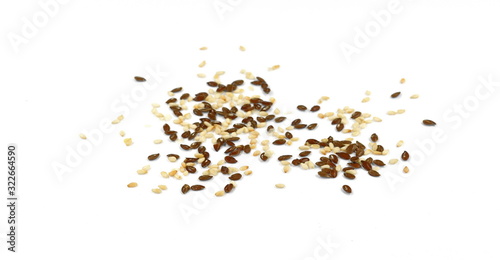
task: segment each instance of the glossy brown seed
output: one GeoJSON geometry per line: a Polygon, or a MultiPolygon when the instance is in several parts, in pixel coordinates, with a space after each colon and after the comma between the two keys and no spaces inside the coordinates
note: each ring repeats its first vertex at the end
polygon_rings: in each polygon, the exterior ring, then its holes
{"type": "Polygon", "coordinates": [[[273,120],[277,123],[278,123],[282,122],[287,119],[285,118],[287,117],[278,117],[273,120]]]}
{"type": "Polygon", "coordinates": [[[183,93],[185,94],[181,95],[180,100],[187,100],[190,96],[190,94],[188,93],[183,93]]]}
{"type": "Polygon", "coordinates": [[[298,124],[294,126],[296,130],[297,129],[302,129],[308,126],[305,124],[298,124]]]}
{"type": "Polygon", "coordinates": [[[191,149],[196,149],[203,143],[199,142],[193,142],[190,146],[191,149]]]}
{"type": "Polygon", "coordinates": [[[401,156],[401,157],[403,161],[407,161],[408,160],[410,156],[408,152],[406,151],[404,151],[401,156]]]}
{"type": "Polygon", "coordinates": [[[375,177],[379,177],[380,175],[377,171],[373,170],[369,170],[368,173],[370,176],[375,177]]]}
{"type": "Polygon", "coordinates": [[[319,141],[315,139],[307,139],[306,142],[306,144],[319,144],[319,141]]]}
{"type": "Polygon", "coordinates": [[[362,161],[361,164],[364,169],[368,171],[373,169],[372,168],[371,164],[368,162],[368,161],[364,160],[366,161],[362,161]]]}
{"type": "Polygon", "coordinates": [[[198,158],[192,157],[188,157],[184,159],[184,161],[185,163],[196,162],[198,161],[198,158]]]}
{"type": "Polygon", "coordinates": [[[170,135],[169,139],[172,141],[176,141],[178,138],[176,134],[171,134],[173,135],[170,135]]]}
{"type": "Polygon", "coordinates": [[[343,185],[342,187],[343,191],[347,193],[348,194],[352,193],[352,191],[351,187],[347,185],[343,185]]]}
{"type": "Polygon", "coordinates": [[[191,188],[188,184],[184,184],[181,189],[181,192],[184,194],[186,194],[191,188]]]}
{"type": "Polygon", "coordinates": [[[377,142],[378,140],[378,135],[375,133],[373,133],[370,138],[371,138],[372,142],[377,142]]]}
{"type": "Polygon", "coordinates": [[[167,154],[167,157],[173,157],[177,159],[181,158],[180,157],[179,155],[175,154],[167,154]]]}
{"type": "Polygon", "coordinates": [[[396,98],[402,93],[400,92],[396,92],[392,94],[391,93],[391,98],[396,98]]]}
{"type": "Polygon", "coordinates": [[[385,163],[383,161],[379,160],[374,160],[373,163],[374,164],[378,166],[385,166],[385,163]]]}
{"type": "Polygon", "coordinates": [[[274,141],[273,144],[276,145],[282,145],[286,143],[286,140],[284,139],[278,139],[274,141]]]}
{"type": "Polygon", "coordinates": [[[160,154],[158,153],[156,154],[152,154],[148,156],[148,160],[150,160],[150,161],[154,160],[158,158],[160,154]]]}
{"type": "Polygon", "coordinates": [[[205,186],[201,185],[193,185],[192,187],[191,185],[191,190],[196,191],[202,190],[205,189],[205,186]]]}
{"type": "Polygon", "coordinates": [[[251,152],[251,148],[250,145],[245,145],[243,151],[248,154],[249,153],[251,152]]]}
{"type": "Polygon", "coordinates": [[[255,81],[249,82],[253,85],[261,85],[262,83],[263,82],[257,80],[255,81]]]}
{"type": "Polygon", "coordinates": [[[227,184],[224,188],[224,192],[227,193],[231,192],[233,190],[234,186],[231,182],[230,184],[227,184]]]}
{"type": "Polygon", "coordinates": [[[299,159],[296,159],[292,160],[292,165],[297,166],[301,163],[299,159]]]}
{"type": "Polygon", "coordinates": [[[195,101],[201,101],[205,100],[208,96],[208,93],[204,92],[199,92],[201,93],[196,94],[194,98],[192,99],[195,101]]]}
{"type": "Polygon", "coordinates": [[[167,123],[163,125],[163,128],[164,132],[169,132],[170,131],[170,127],[167,123]]]}
{"type": "Polygon", "coordinates": [[[348,179],[355,179],[355,175],[351,173],[344,172],[344,176],[348,179]]]}
{"type": "Polygon", "coordinates": [[[215,151],[219,151],[222,145],[221,143],[215,143],[213,146],[213,147],[215,151]]]}
{"type": "Polygon", "coordinates": [[[303,105],[298,105],[297,108],[298,110],[303,111],[307,110],[307,107],[303,105]]]}
{"type": "Polygon", "coordinates": [[[342,119],[340,118],[335,118],[334,121],[333,119],[331,124],[333,125],[341,123],[342,119]]]}
{"type": "Polygon", "coordinates": [[[338,163],[338,157],[336,155],[332,154],[329,155],[329,161],[330,159],[333,163],[337,164],[335,163],[338,163]]]}
{"type": "Polygon", "coordinates": [[[312,112],[316,112],[320,110],[320,106],[316,105],[312,106],[314,107],[311,107],[310,111],[312,112]]]}
{"type": "Polygon", "coordinates": [[[186,166],[186,170],[190,173],[196,173],[197,169],[193,166],[186,166]]]}
{"type": "Polygon", "coordinates": [[[241,179],[242,175],[239,173],[234,173],[236,174],[232,174],[230,177],[229,175],[229,179],[234,181],[239,180],[241,179]]]}
{"type": "Polygon", "coordinates": [[[348,165],[352,167],[358,169],[356,168],[361,168],[362,166],[358,163],[348,163],[348,165]]]}
{"type": "Polygon", "coordinates": [[[288,160],[294,156],[291,155],[283,155],[278,157],[278,161],[283,161],[288,160]]]}
{"type": "Polygon", "coordinates": [[[304,151],[300,153],[299,154],[300,157],[304,157],[310,155],[311,151],[304,151]]]}
{"type": "Polygon", "coordinates": [[[233,164],[238,162],[234,157],[230,156],[225,156],[224,160],[228,163],[229,163],[233,164]]]}
{"type": "Polygon", "coordinates": [[[201,175],[198,179],[201,181],[205,181],[209,180],[213,178],[213,176],[207,175],[201,175]]]}
{"type": "Polygon", "coordinates": [[[423,119],[423,124],[427,126],[435,126],[436,124],[435,122],[431,120],[425,119],[424,121],[423,119]]]}
{"type": "Polygon", "coordinates": [[[355,119],[359,117],[360,115],[361,117],[361,112],[359,111],[354,112],[351,116],[351,119],[355,119]]]}
{"type": "Polygon", "coordinates": [[[207,85],[211,87],[218,87],[219,84],[217,82],[213,81],[209,81],[208,83],[207,81],[207,85]]]}
{"type": "Polygon", "coordinates": [[[344,128],[344,124],[340,123],[338,125],[337,123],[336,129],[338,132],[342,131],[344,128]]]}
{"type": "Polygon", "coordinates": [[[235,80],[235,82],[234,80],[232,84],[236,85],[237,86],[243,85],[244,81],[242,80],[235,80]]]}
{"type": "Polygon", "coordinates": [[[292,121],[291,125],[294,126],[301,123],[301,119],[296,119],[292,121]]]}
{"type": "Polygon", "coordinates": [[[188,145],[182,144],[180,144],[180,147],[185,150],[189,150],[192,148],[188,145]]]}
{"type": "Polygon", "coordinates": [[[182,91],[183,88],[181,87],[177,87],[179,88],[175,88],[171,90],[171,92],[176,93],[182,91]]]}
{"type": "Polygon", "coordinates": [[[260,155],[260,159],[263,161],[267,161],[268,159],[268,157],[264,154],[266,153],[261,153],[260,155]]]}
{"type": "Polygon", "coordinates": [[[166,103],[167,104],[173,103],[177,102],[177,99],[175,98],[171,98],[167,100],[166,103]]]}
{"type": "Polygon", "coordinates": [[[377,145],[377,147],[376,151],[381,152],[385,151],[384,150],[384,147],[381,145],[377,145]]]}
{"type": "Polygon", "coordinates": [[[134,79],[138,82],[144,82],[147,80],[144,78],[139,76],[135,76],[134,79]]]}
{"type": "Polygon", "coordinates": [[[212,162],[208,159],[206,159],[201,163],[201,167],[204,168],[208,167],[211,163],[212,162]]]}
{"type": "Polygon", "coordinates": [[[286,132],[285,135],[286,138],[291,139],[293,138],[293,134],[289,132],[286,132]]]}
{"type": "Polygon", "coordinates": [[[229,168],[225,166],[221,166],[221,169],[220,170],[222,174],[229,174],[229,168]]]}
{"type": "Polygon", "coordinates": [[[267,127],[267,132],[273,132],[274,130],[274,126],[270,125],[267,127]]]}
{"type": "Polygon", "coordinates": [[[317,127],[317,123],[314,123],[307,126],[308,131],[309,130],[313,130],[317,127]]]}
{"type": "Polygon", "coordinates": [[[181,136],[183,138],[188,138],[191,134],[191,132],[190,131],[186,131],[182,133],[181,136]]]}
{"type": "Polygon", "coordinates": [[[350,159],[350,155],[344,152],[338,152],[340,153],[336,153],[338,157],[339,157],[346,160],[350,159]]]}

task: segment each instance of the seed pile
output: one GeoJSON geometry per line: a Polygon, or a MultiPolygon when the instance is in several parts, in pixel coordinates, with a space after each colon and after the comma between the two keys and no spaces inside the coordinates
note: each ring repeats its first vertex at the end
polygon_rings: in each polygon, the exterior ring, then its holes
{"type": "MultiPolygon", "coordinates": [[[[280,115],[280,110],[275,107],[275,98],[269,96],[271,89],[267,81],[242,69],[250,89],[260,87],[263,95],[243,96],[245,80],[238,79],[226,84],[221,83],[220,77],[225,72],[217,72],[213,80],[205,82],[209,89],[196,93],[188,93],[180,86],[169,91],[169,96],[164,105],[153,104],[153,114],[163,121],[169,121],[173,115],[173,123],[163,123],[161,130],[165,138],[153,139],[154,144],[161,144],[165,139],[178,146],[180,150],[189,152],[193,155],[183,158],[171,150],[168,154],[159,149],[144,157],[149,161],[165,160],[178,164],[177,168],[161,172],[161,177],[180,180],[189,175],[198,174],[197,183],[181,185],[180,192],[184,194],[205,190],[205,184],[220,174],[227,177],[227,182],[222,190],[215,192],[218,197],[234,192],[237,183],[253,173],[248,166],[234,167],[244,161],[244,156],[256,156],[264,163],[272,159],[282,165],[284,174],[290,172],[293,167],[305,170],[316,169],[317,174],[323,178],[341,178],[349,182],[357,178],[362,171],[367,175],[373,177],[381,176],[380,170],[387,165],[377,156],[386,156],[390,152],[380,143],[378,134],[372,133],[368,141],[354,140],[369,124],[383,120],[368,113],[345,107],[334,112],[319,113],[325,109],[318,105],[308,106],[300,104],[296,106],[299,115],[305,113],[315,113],[320,120],[327,120],[327,124],[320,127],[328,127],[339,137],[327,136],[320,138],[309,138],[299,143],[299,138],[294,136],[294,131],[312,131],[321,126],[316,122],[303,122],[303,118],[292,118],[280,115]],[[289,153],[275,156],[272,146],[292,146],[289,153]],[[157,111],[163,106],[170,110],[172,115],[164,115],[157,111]],[[212,162],[215,154],[222,155],[222,160],[212,162]],[[258,138],[267,138],[259,143],[263,151],[257,149],[259,144],[258,138]],[[312,155],[320,155],[319,160],[312,159],[312,155]],[[187,104],[192,104],[192,110],[187,104]],[[243,140],[244,135],[249,140],[243,140]]],[[[147,174],[151,168],[148,164],[136,172],[141,175],[147,174]]],[[[158,194],[167,189],[165,184],[151,190],[158,194]]],[[[343,184],[342,190],[349,195],[352,191],[350,186],[343,184]]],[[[406,110],[400,109],[396,111],[388,111],[389,115],[403,114],[406,110]]],[[[390,99],[401,98],[402,94],[398,91],[390,95],[390,99]]],[[[427,126],[437,125],[431,119],[421,121],[427,126]]],[[[410,156],[405,150],[401,157],[403,161],[409,160],[410,156]]],[[[127,146],[132,145],[132,139],[127,137],[124,141],[127,146]]],[[[145,82],[146,78],[135,76],[136,82],[145,82]]],[[[387,164],[396,164],[399,159],[389,159],[387,164]]],[[[139,186],[135,181],[126,185],[131,188],[139,186]]],[[[328,97],[321,97],[318,104],[328,100],[328,97]]],[[[276,184],[276,188],[284,188],[285,184],[276,184]]],[[[403,146],[403,141],[398,141],[397,147],[403,146]]],[[[370,97],[365,97],[362,102],[368,102],[370,97]]],[[[203,67],[207,62],[203,61],[198,67],[203,67]]],[[[405,167],[403,172],[408,173],[409,169],[405,167]]],[[[198,74],[202,79],[206,74],[198,74]]],[[[244,47],[240,47],[240,51],[245,51],[244,47]]],[[[277,64],[272,70],[279,68],[277,64]]],[[[364,93],[369,96],[371,91],[364,93]]],[[[411,99],[417,98],[416,93],[411,99]]],[[[402,78],[400,83],[406,82],[402,78]]]]}

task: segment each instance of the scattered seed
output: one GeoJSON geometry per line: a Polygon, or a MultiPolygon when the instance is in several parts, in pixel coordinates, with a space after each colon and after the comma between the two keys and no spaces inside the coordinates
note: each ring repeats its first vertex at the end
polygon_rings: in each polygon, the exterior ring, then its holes
{"type": "Polygon", "coordinates": [[[234,173],[236,174],[232,174],[230,177],[229,175],[229,179],[234,181],[239,180],[241,179],[242,175],[239,173],[234,173]]]}
{"type": "Polygon", "coordinates": [[[378,140],[378,135],[375,133],[373,133],[370,138],[371,138],[372,142],[377,142],[378,140]]]}
{"type": "Polygon", "coordinates": [[[153,189],[152,188],[152,192],[156,194],[159,194],[163,191],[161,189],[157,188],[153,189]]]}
{"type": "Polygon", "coordinates": [[[404,143],[405,142],[401,140],[397,142],[399,143],[396,144],[397,147],[401,147],[404,143]]]}
{"type": "Polygon", "coordinates": [[[396,98],[402,93],[400,92],[396,92],[392,94],[391,93],[391,98],[396,98]]]}
{"type": "Polygon", "coordinates": [[[229,193],[233,190],[234,186],[232,183],[228,183],[230,184],[225,185],[224,190],[225,193],[229,193]]]}
{"type": "Polygon", "coordinates": [[[139,76],[135,76],[134,79],[138,82],[144,82],[147,80],[144,78],[139,76]]]}
{"type": "Polygon", "coordinates": [[[239,49],[241,51],[246,51],[246,48],[244,46],[240,46],[239,49]]]}
{"type": "Polygon", "coordinates": [[[379,177],[380,175],[377,171],[373,170],[369,170],[368,173],[370,176],[375,177],[379,177]]]}
{"type": "Polygon", "coordinates": [[[278,139],[274,141],[273,144],[276,145],[282,145],[286,143],[286,140],[284,139],[278,139]]]}
{"type": "Polygon", "coordinates": [[[297,109],[301,111],[306,111],[307,109],[307,107],[303,105],[299,105],[298,104],[297,109]]]}
{"type": "Polygon", "coordinates": [[[347,185],[343,185],[342,187],[343,191],[347,193],[348,194],[352,193],[352,191],[351,187],[347,185]]]}
{"type": "Polygon", "coordinates": [[[175,88],[171,90],[171,92],[176,93],[182,91],[183,88],[181,87],[177,87],[179,88],[175,88]]]}
{"type": "Polygon", "coordinates": [[[278,161],[284,161],[288,160],[294,156],[291,155],[283,155],[278,157],[278,161]]]}
{"type": "Polygon", "coordinates": [[[393,165],[397,163],[398,161],[398,159],[391,159],[390,161],[389,159],[389,164],[393,165]]]}
{"type": "Polygon", "coordinates": [[[419,98],[419,95],[417,94],[412,94],[414,95],[410,96],[410,99],[415,99],[419,98]]]}
{"type": "Polygon", "coordinates": [[[191,188],[191,190],[196,191],[202,190],[205,189],[205,186],[201,185],[192,185],[191,188]]]}
{"type": "Polygon", "coordinates": [[[353,174],[349,172],[344,172],[344,176],[348,179],[355,179],[356,176],[353,174]]]}
{"type": "Polygon", "coordinates": [[[167,190],[167,186],[165,185],[158,185],[158,187],[162,190],[167,190]]]}
{"type": "Polygon", "coordinates": [[[385,166],[385,163],[383,161],[379,160],[373,160],[373,164],[377,165],[378,166],[385,166]]]}
{"type": "Polygon", "coordinates": [[[285,185],[283,184],[275,184],[276,189],[277,188],[280,188],[281,189],[285,187],[285,185]]]}
{"type": "Polygon", "coordinates": [[[361,116],[363,114],[361,112],[357,111],[355,112],[351,115],[351,119],[355,119],[361,116]]]}
{"type": "Polygon", "coordinates": [[[201,175],[198,179],[201,181],[205,181],[209,180],[213,178],[213,176],[207,175],[201,175]]]}
{"type": "Polygon", "coordinates": [[[220,197],[225,195],[225,193],[222,189],[221,191],[217,191],[215,194],[215,196],[220,197]]]}
{"type": "Polygon", "coordinates": [[[127,145],[125,146],[129,146],[133,144],[133,142],[131,138],[125,138],[124,141],[124,143],[127,145]]]}
{"type": "Polygon", "coordinates": [[[423,124],[427,126],[434,126],[437,124],[433,121],[428,119],[424,119],[426,120],[423,120],[423,124]]]}
{"type": "Polygon", "coordinates": [[[313,130],[317,127],[317,123],[313,123],[307,126],[308,131],[309,130],[313,130]]]}
{"type": "Polygon", "coordinates": [[[128,184],[127,187],[132,188],[136,187],[139,185],[135,182],[132,182],[128,184]]]}
{"type": "Polygon", "coordinates": [[[181,192],[184,194],[186,194],[191,188],[188,184],[184,184],[181,189],[181,192]]]}
{"type": "Polygon", "coordinates": [[[311,107],[310,111],[312,112],[316,112],[320,110],[321,107],[318,105],[313,105],[315,106],[311,107]]]}
{"type": "Polygon", "coordinates": [[[403,161],[407,161],[408,160],[410,156],[408,152],[406,151],[404,151],[401,156],[401,158],[403,161]]]}
{"type": "Polygon", "coordinates": [[[403,84],[406,82],[405,78],[401,78],[400,83],[403,84]]]}
{"type": "Polygon", "coordinates": [[[228,163],[229,163],[233,164],[239,162],[233,157],[231,156],[227,156],[223,159],[228,163]]]}
{"type": "Polygon", "coordinates": [[[403,169],[404,174],[405,173],[408,173],[409,171],[409,169],[406,165],[403,169]]]}
{"type": "Polygon", "coordinates": [[[148,160],[153,161],[151,160],[155,160],[161,155],[159,153],[155,154],[152,154],[148,156],[148,160]]]}

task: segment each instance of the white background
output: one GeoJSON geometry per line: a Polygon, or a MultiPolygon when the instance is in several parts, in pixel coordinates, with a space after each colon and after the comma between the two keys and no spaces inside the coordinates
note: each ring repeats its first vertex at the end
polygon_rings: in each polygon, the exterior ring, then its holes
{"type": "MultiPolygon", "coordinates": [[[[387,24],[377,23],[372,13],[387,12],[390,1],[232,1],[72,1],[62,4],[33,35],[23,35],[23,26],[45,11],[36,1],[2,1],[0,6],[1,144],[17,143],[19,148],[19,221],[18,254],[7,252],[6,236],[1,236],[0,259],[87,259],[91,257],[181,259],[484,259],[499,259],[500,207],[498,202],[497,137],[498,85],[491,93],[482,87],[483,100],[478,101],[475,92],[481,78],[499,82],[500,39],[498,35],[500,3],[496,1],[399,1],[387,24]],[[239,157],[241,165],[251,165],[254,174],[243,178],[232,194],[216,199],[210,191],[203,200],[198,193],[179,194],[182,183],[196,184],[196,175],[183,180],[163,179],[158,172],[176,167],[164,159],[164,154],[178,151],[178,147],[170,142],[155,146],[151,140],[162,137],[161,122],[150,113],[151,102],[164,103],[168,90],[180,86],[192,94],[206,89],[205,80],[196,77],[197,72],[212,75],[219,70],[227,71],[222,80],[238,80],[242,68],[267,78],[281,110],[320,124],[316,132],[301,131],[302,142],[306,136],[343,138],[327,122],[294,110],[297,104],[311,106],[324,94],[332,98],[321,106],[323,113],[347,106],[384,118],[383,122],[369,125],[358,139],[366,143],[371,132],[378,133],[381,144],[392,151],[384,160],[397,158],[404,149],[421,157],[410,159],[411,173],[401,174],[402,164],[384,168],[381,178],[372,178],[362,170],[356,180],[316,178],[316,170],[304,171],[295,168],[285,175],[274,158],[264,165],[253,157],[239,157]],[[170,73],[126,114],[125,119],[103,138],[82,161],[59,179],[52,166],[53,162],[65,163],[67,152],[81,144],[78,133],[98,129],[101,121],[110,121],[120,114],[113,106],[141,85],[133,81],[133,75],[147,75],[147,68],[157,68],[170,73]],[[357,31],[375,23],[379,30],[348,61],[341,49],[342,43],[354,46],[357,31]],[[154,162],[148,175],[138,176],[135,171],[148,163],[146,155],[161,152],[163,162],[154,162]],[[118,134],[123,129],[136,143],[127,148],[118,134]],[[168,190],[158,195],[150,192],[157,184],[167,184],[168,190]],[[436,120],[438,127],[424,127],[419,123],[425,118],[436,120]],[[385,112],[405,108],[406,114],[390,117],[385,112]],[[354,193],[345,196],[340,187],[344,184],[350,184],[354,193]],[[360,103],[367,89],[373,92],[370,103],[360,103]],[[26,39],[18,45],[11,43],[13,34],[26,39]],[[402,91],[401,99],[391,100],[388,96],[395,91],[402,91]],[[231,7],[224,12],[215,10],[216,3],[231,7]],[[192,208],[196,214],[186,216],[179,209],[192,208]],[[125,187],[131,180],[140,183],[134,190],[125,187]],[[278,71],[268,72],[267,68],[276,64],[282,65],[278,71]],[[405,147],[395,148],[397,140],[405,140],[405,147]],[[282,191],[273,186],[277,183],[287,184],[282,191]],[[197,65],[204,59],[208,65],[201,70],[197,65]],[[418,100],[409,100],[410,94],[421,94],[418,100]],[[240,44],[247,48],[246,52],[238,51],[240,44]],[[463,114],[456,112],[466,102],[463,114]],[[199,51],[200,46],[208,46],[208,51],[199,51]],[[408,83],[398,84],[403,76],[408,83]],[[328,240],[331,248],[322,248],[328,240]],[[431,141],[436,134],[442,138],[431,141]]],[[[0,232],[7,233],[7,207],[0,207],[0,232]]],[[[6,193],[6,177],[4,173],[0,183],[2,199],[6,193]]],[[[278,154],[299,152],[275,148],[278,154]]]]}

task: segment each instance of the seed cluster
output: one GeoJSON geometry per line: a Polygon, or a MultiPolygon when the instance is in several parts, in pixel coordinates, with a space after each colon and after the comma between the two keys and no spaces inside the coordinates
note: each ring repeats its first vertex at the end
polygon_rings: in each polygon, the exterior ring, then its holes
{"type": "MultiPolygon", "coordinates": [[[[345,107],[333,112],[323,112],[324,108],[317,105],[309,107],[301,104],[296,107],[300,114],[306,113],[315,114],[320,119],[328,121],[327,125],[320,126],[318,122],[303,122],[303,118],[290,118],[280,115],[280,110],[275,107],[275,98],[265,96],[272,91],[267,81],[242,69],[246,79],[250,79],[250,87],[260,86],[263,96],[243,96],[245,81],[241,78],[226,84],[221,83],[220,77],[226,73],[222,71],[216,72],[212,80],[206,81],[207,91],[187,94],[181,86],[168,91],[169,96],[164,105],[174,117],[173,123],[164,123],[161,130],[166,140],[176,144],[180,150],[193,154],[184,158],[175,153],[163,153],[160,149],[146,156],[148,161],[166,160],[179,166],[169,171],[161,171],[160,175],[164,178],[172,177],[180,181],[192,174],[200,175],[196,178],[199,183],[182,185],[180,192],[185,194],[191,191],[203,191],[206,185],[199,184],[210,181],[219,174],[227,177],[227,182],[223,189],[214,193],[218,197],[234,192],[237,183],[254,172],[247,166],[235,167],[243,156],[254,156],[267,163],[274,155],[273,146],[296,146],[297,152],[278,155],[276,160],[283,166],[283,173],[289,173],[293,167],[304,170],[319,169],[317,173],[320,177],[330,179],[336,178],[340,175],[348,182],[358,178],[361,171],[365,171],[367,176],[376,177],[381,176],[380,169],[387,164],[376,156],[387,156],[390,151],[381,145],[377,134],[373,133],[367,141],[355,140],[368,125],[374,122],[382,122],[381,118],[373,116],[369,113],[345,107]],[[309,138],[298,144],[299,138],[294,135],[294,131],[312,131],[319,127],[329,127],[336,134],[345,134],[349,137],[335,138],[331,135],[320,138],[309,138]],[[214,156],[222,154],[223,160],[215,161],[214,156]],[[259,140],[263,135],[266,139],[259,142],[262,150],[258,150],[259,140]],[[246,135],[249,141],[244,141],[241,137],[246,135]],[[313,159],[313,155],[320,155],[319,159],[313,159]]],[[[171,115],[158,112],[163,105],[153,104],[153,114],[162,121],[170,121],[171,115]]],[[[148,164],[136,172],[141,175],[147,174],[151,168],[148,164]]],[[[152,192],[159,194],[167,189],[165,185],[160,185],[152,192]]],[[[342,189],[347,194],[352,193],[352,187],[343,184],[342,189]]],[[[387,112],[388,115],[404,114],[405,109],[387,112]]],[[[407,161],[411,156],[404,150],[400,160],[407,161]]],[[[432,126],[437,124],[427,119],[422,121],[424,125],[432,126]]],[[[397,98],[401,96],[401,91],[390,94],[390,98],[397,98]]],[[[392,165],[398,163],[398,159],[394,158],[386,162],[392,165]]],[[[128,147],[133,143],[131,138],[123,140],[128,147]]],[[[142,83],[147,80],[136,75],[135,80],[142,83]]],[[[131,188],[139,186],[135,181],[126,185],[131,188]]],[[[154,144],[162,144],[164,139],[154,139],[154,144]]],[[[319,99],[318,104],[330,99],[325,96],[319,99]]],[[[285,184],[275,184],[276,188],[284,188],[285,184]]],[[[395,147],[403,146],[403,141],[399,141],[395,147]]],[[[207,62],[203,61],[198,66],[203,68],[207,62]]],[[[198,78],[205,78],[206,74],[200,73],[198,78]]],[[[362,102],[368,102],[371,98],[365,97],[362,102]]],[[[410,172],[407,165],[402,172],[410,172]]],[[[365,91],[367,96],[371,95],[371,91],[365,91]]],[[[278,64],[269,70],[278,69],[278,64]]],[[[241,45],[240,50],[246,51],[241,45]]],[[[206,50],[206,46],[199,49],[206,50]]],[[[410,98],[417,98],[416,94],[410,98]]]]}

